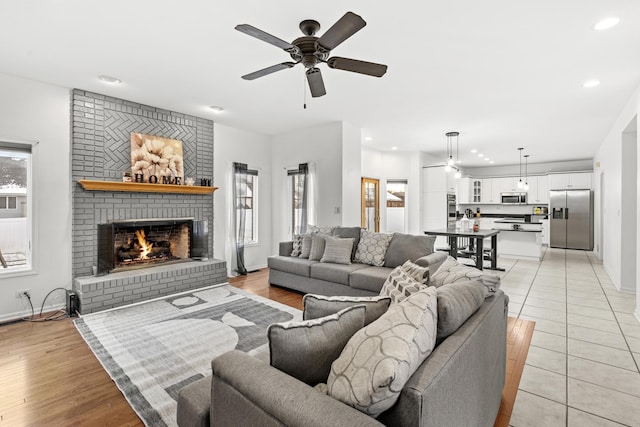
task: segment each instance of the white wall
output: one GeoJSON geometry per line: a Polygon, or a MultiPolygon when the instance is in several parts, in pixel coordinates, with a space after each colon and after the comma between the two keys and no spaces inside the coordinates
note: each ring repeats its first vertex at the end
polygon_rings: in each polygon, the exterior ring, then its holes
{"type": "MultiPolygon", "coordinates": [[[[0,320],[14,319],[31,312],[24,300],[14,298],[17,290],[30,289],[33,303],[37,312],[47,293],[57,287],[71,288],[71,188],[70,165],[70,89],[50,85],[0,74],[0,138],[40,142],[33,150],[33,210],[34,214],[33,235],[33,274],[10,277],[0,274],[0,320]]],[[[64,305],[65,299],[63,292],[57,291],[47,301],[47,307],[64,305]]]]}
{"type": "Polygon", "coordinates": [[[274,136],[272,138],[272,253],[278,253],[278,243],[290,239],[287,185],[287,169],[297,168],[298,164],[308,162],[315,163],[318,185],[318,204],[317,225],[342,225],[342,213],[335,213],[336,206],[342,210],[343,178],[342,180],[343,126],[342,122],[333,122],[328,124],[274,136]]]}
{"type": "MultiPolygon", "coordinates": [[[[594,178],[596,198],[595,211],[595,229],[599,230],[602,224],[602,245],[603,265],[617,288],[621,288],[621,247],[620,243],[623,236],[621,225],[622,193],[621,171],[622,167],[622,134],[632,120],[640,111],[640,86],[632,94],[609,132],[603,141],[594,158],[594,178]],[[604,217],[601,218],[599,206],[601,191],[604,195],[604,217]],[[600,182],[602,173],[604,176],[605,188],[600,190],[600,182]]],[[[636,317],[640,318],[640,293],[637,287],[640,282],[640,276],[636,281],[636,293],[638,300],[636,307],[636,317]]],[[[640,194],[631,194],[626,197],[635,197],[640,203],[640,194]]],[[[640,236],[636,235],[636,249],[640,243],[640,236]]],[[[640,259],[636,259],[636,265],[640,264],[640,259]]],[[[639,184],[636,190],[640,190],[639,184]]],[[[640,251],[636,250],[637,255],[640,251]]]]}
{"type": "Polygon", "coordinates": [[[228,258],[232,248],[228,248],[227,234],[229,217],[228,207],[230,186],[228,182],[228,173],[232,162],[246,163],[249,169],[258,170],[258,244],[245,247],[245,264],[248,271],[266,266],[266,259],[271,253],[272,241],[271,237],[272,197],[271,184],[272,178],[271,165],[271,138],[265,135],[238,129],[214,123],[214,185],[220,188],[214,193],[214,220],[213,231],[215,238],[213,257],[227,260],[228,275],[233,276],[232,271],[235,267],[235,262],[228,258]]]}
{"type": "Polygon", "coordinates": [[[342,220],[341,225],[346,226],[355,226],[361,224],[361,158],[362,154],[361,145],[361,129],[347,123],[342,122],[342,220]]]}

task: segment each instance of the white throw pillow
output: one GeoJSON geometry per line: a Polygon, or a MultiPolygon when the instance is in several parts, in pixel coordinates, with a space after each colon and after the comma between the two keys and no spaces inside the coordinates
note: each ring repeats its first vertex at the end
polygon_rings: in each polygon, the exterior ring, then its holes
{"type": "Polygon", "coordinates": [[[406,383],[416,370],[431,353],[435,345],[437,329],[437,305],[436,288],[428,287],[417,292],[398,304],[393,305],[377,320],[355,333],[345,346],[340,356],[333,362],[327,383],[328,394],[333,397],[367,414],[375,417],[394,405],[406,383]]]}
{"type": "Polygon", "coordinates": [[[492,296],[500,286],[500,276],[489,274],[475,268],[459,263],[453,257],[448,257],[435,273],[431,275],[429,285],[439,287],[448,284],[462,281],[479,280],[485,287],[485,298],[492,296]]]}
{"type": "Polygon", "coordinates": [[[385,255],[393,234],[377,233],[362,229],[359,243],[358,244],[355,256],[355,262],[377,266],[383,266],[385,255]]]}
{"type": "Polygon", "coordinates": [[[400,266],[392,270],[382,287],[379,295],[383,296],[387,296],[391,298],[392,304],[399,303],[411,295],[426,287],[426,286],[416,280],[400,266]]]}
{"type": "Polygon", "coordinates": [[[400,267],[405,271],[412,277],[417,281],[425,285],[429,285],[430,272],[430,268],[421,266],[416,264],[409,260],[408,260],[400,267]]]}

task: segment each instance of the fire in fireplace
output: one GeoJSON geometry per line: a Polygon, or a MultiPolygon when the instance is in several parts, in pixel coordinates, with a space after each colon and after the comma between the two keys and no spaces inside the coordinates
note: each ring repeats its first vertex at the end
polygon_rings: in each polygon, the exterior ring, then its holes
{"type": "Polygon", "coordinates": [[[193,258],[206,258],[207,227],[202,226],[203,221],[195,221],[190,217],[180,219],[165,219],[121,221],[98,225],[98,274],[144,267],[161,263],[189,261],[193,258]],[[202,242],[205,249],[203,254],[202,242]]]}

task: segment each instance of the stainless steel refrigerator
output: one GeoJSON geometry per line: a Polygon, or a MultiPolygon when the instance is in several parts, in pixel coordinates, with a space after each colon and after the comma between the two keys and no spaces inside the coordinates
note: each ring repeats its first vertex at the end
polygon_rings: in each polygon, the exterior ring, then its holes
{"type": "Polygon", "coordinates": [[[593,250],[593,204],[591,190],[554,190],[550,192],[550,246],[558,248],[593,250]]]}

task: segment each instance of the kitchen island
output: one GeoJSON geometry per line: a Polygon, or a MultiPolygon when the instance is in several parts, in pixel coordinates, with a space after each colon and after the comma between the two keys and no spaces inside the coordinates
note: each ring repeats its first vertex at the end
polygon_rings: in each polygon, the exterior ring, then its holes
{"type": "Polygon", "coordinates": [[[508,220],[499,220],[494,222],[494,229],[501,231],[498,237],[499,248],[498,255],[504,257],[529,260],[540,261],[543,255],[542,240],[542,223],[526,223],[522,221],[508,220]]]}

